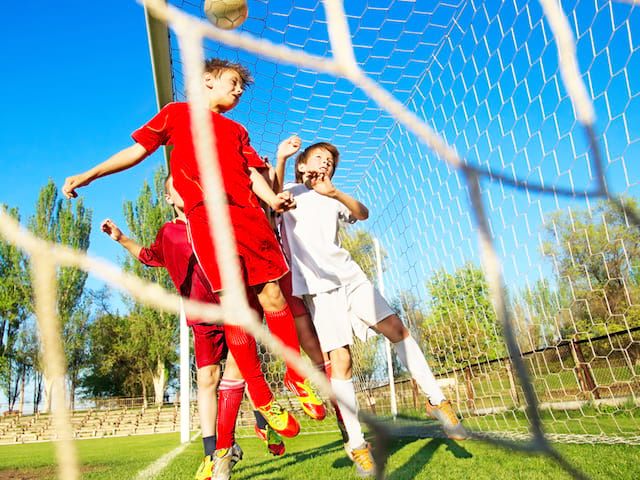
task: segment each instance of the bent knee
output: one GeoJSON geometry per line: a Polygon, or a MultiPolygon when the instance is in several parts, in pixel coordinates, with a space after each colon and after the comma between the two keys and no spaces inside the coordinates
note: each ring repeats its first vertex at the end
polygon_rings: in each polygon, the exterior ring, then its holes
{"type": "Polygon", "coordinates": [[[221,369],[220,364],[214,364],[197,369],[197,378],[196,378],[198,389],[214,389],[218,386],[220,379],[221,373],[221,369]]]}

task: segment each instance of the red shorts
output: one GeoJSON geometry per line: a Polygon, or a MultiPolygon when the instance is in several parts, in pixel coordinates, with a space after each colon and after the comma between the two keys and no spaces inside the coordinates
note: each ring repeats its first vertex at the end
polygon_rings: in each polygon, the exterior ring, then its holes
{"type": "Polygon", "coordinates": [[[191,326],[194,337],[194,345],[196,364],[198,369],[208,366],[220,363],[227,355],[227,347],[224,334],[224,330],[218,325],[202,324],[195,324],[191,326]]]}
{"type": "MultiPolygon", "coordinates": [[[[262,210],[257,207],[247,207],[229,206],[229,210],[240,262],[246,285],[253,286],[279,279],[289,270],[279,244],[262,210]]],[[[210,236],[209,226],[204,205],[202,204],[193,208],[187,215],[189,232],[192,245],[200,266],[209,280],[214,291],[220,291],[222,287],[213,242],[210,236]]]]}
{"type": "Polygon", "coordinates": [[[294,317],[300,316],[309,313],[307,308],[304,302],[298,297],[292,295],[292,275],[290,271],[282,277],[279,281],[280,288],[283,294],[293,316],[294,317]]]}
{"type": "MultiPolygon", "coordinates": [[[[201,368],[219,363],[222,359],[226,358],[228,351],[223,326],[215,324],[191,324],[194,337],[194,344],[195,356],[197,368],[201,368]]],[[[249,305],[257,314],[260,319],[263,315],[263,310],[259,303],[255,292],[251,289],[247,289],[246,293],[249,305]]]]}

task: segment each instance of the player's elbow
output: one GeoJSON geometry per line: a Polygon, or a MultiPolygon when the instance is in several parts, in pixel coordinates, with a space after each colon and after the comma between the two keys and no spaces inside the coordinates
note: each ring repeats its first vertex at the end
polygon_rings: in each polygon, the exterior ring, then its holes
{"type": "Polygon", "coordinates": [[[369,215],[369,212],[367,208],[363,206],[361,206],[361,207],[357,213],[357,215],[354,215],[356,219],[360,221],[368,219],[369,215]]]}

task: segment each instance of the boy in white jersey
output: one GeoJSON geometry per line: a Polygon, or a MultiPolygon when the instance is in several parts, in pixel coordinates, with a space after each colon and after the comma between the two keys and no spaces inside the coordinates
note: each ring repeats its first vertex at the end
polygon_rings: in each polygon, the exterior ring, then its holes
{"type": "MultiPolygon", "coordinates": [[[[336,188],[330,181],[339,160],[339,151],[331,144],[322,142],[312,145],[297,156],[295,168],[296,183],[285,185],[284,190],[293,193],[298,207],[283,214],[281,226],[282,241],[291,265],[293,295],[302,296],[310,309],[323,351],[328,353],[332,366],[331,382],[342,412],[356,466],[360,475],[371,475],[374,471],[369,445],[365,442],[357,416],[357,403],[352,377],[352,362],[350,348],[355,334],[364,341],[373,333],[381,333],[394,344],[399,358],[428,398],[427,413],[441,422],[445,432],[450,438],[461,440],[467,438],[468,434],[453,410],[450,401],[446,400],[433,375],[420,348],[401,321],[349,254],[340,244],[338,234],[341,224],[368,219],[368,209],[359,201],[336,188]]],[[[284,176],[285,162],[279,161],[276,167],[276,174],[281,180],[284,176]]]]}

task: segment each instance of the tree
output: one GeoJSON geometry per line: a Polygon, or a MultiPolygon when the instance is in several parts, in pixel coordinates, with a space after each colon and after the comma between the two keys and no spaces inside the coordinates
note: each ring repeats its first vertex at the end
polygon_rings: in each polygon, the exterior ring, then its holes
{"type": "MultiPolygon", "coordinates": [[[[364,230],[343,230],[340,231],[340,240],[342,245],[350,254],[353,259],[361,268],[369,280],[375,283],[377,276],[377,267],[376,262],[374,238],[371,233],[364,230]]],[[[384,263],[387,257],[386,252],[381,248],[380,250],[381,262],[384,270],[384,263]]]]}
{"type": "Polygon", "coordinates": [[[466,364],[498,358],[504,355],[505,350],[497,324],[496,315],[490,300],[488,285],[482,270],[471,263],[468,263],[450,275],[445,270],[437,271],[427,283],[429,312],[423,323],[423,328],[427,337],[430,350],[440,363],[450,368],[457,368],[466,364]]]}
{"type": "MultiPolygon", "coordinates": [[[[629,221],[620,205],[614,205],[603,200],[596,203],[592,210],[580,209],[570,209],[553,213],[549,221],[544,224],[543,231],[546,239],[542,246],[542,253],[554,266],[557,272],[559,288],[570,291],[572,300],[569,305],[571,322],[563,326],[562,333],[564,337],[577,333],[587,336],[594,336],[617,331],[640,325],[640,286],[638,280],[640,249],[640,235],[637,227],[629,221]]],[[[640,213],[637,198],[623,197],[618,201],[629,211],[640,213]]]]}
{"type": "MultiPolygon", "coordinates": [[[[137,353],[142,364],[142,371],[152,379],[156,403],[162,403],[167,384],[168,372],[177,359],[176,352],[179,326],[178,317],[132,301],[130,314],[131,328],[130,348],[137,353]]],[[[172,208],[164,199],[164,182],[166,175],[164,167],[160,166],[154,174],[154,189],[145,181],[135,202],[125,201],[124,212],[131,238],[141,245],[147,246],[153,243],[160,228],[174,217],[172,208]]],[[[144,279],[159,284],[168,290],[175,290],[166,269],[147,267],[137,260],[127,256],[124,261],[124,269],[134,273],[144,279]]]]}
{"type": "Polygon", "coordinates": [[[563,333],[570,325],[570,319],[568,314],[569,298],[566,289],[551,287],[547,279],[537,280],[533,287],[526,286],[520,290],[511,306],[512,316],[516,332],[516,338],[522,351],[529,351],[556,343],[562,339],[563,333]]]}
{"type": "MultiPolygon", "coordinates": [[[[20,391],[24,390],[25,371],[26,367],[22,362],[20,352],[20,331],[30,314],[31,306],[31,289],[27,261],[23,252],[5,240],[0,239],[0,385],[7,398],[10,410],[14,410],[14,405],[20,391]]],[[[19,221],[20,217],[18,209],[0,205],[0,209],[19,221]]]]}
{"type": "Polygon", "coordinates": [[[350,349],[352,354],[353,370],[354,374],[367,389],[371,389],[374,385],[374,379],[382,373],[386,373],[386,369],[383,367],[384,363],[380,362],[379,355],[384,355],[381,345],[381,337],[377,336],[370,339],[366,342],[362,342],[358,337],[354,337],[354,342],[350,349]]]}
{"type": "Polygon", "coordinates": [[[90,325],[89,334],[91,341],[90,357],[88,361],[89,369],[81,380],[81,387],[85,394],[94,397],[131,396],[142,396],[146,398],[146,391],[151,378],[143,372],[145,364],[139,350],[131,348],[132,326],[135,320],[127,316],[123,316],[102,310],[94,322],[90,325]]]}
{"type": "MultiPolygon", "coordinates": [[[[53,180],[49,180],[48,184],[41,189],[36,204],[36,211],[29,221],[29,228],[32,233],[44,239],[80,250],[85,252],[89,246],[92,211],[84,207],[82,198],[77,199],[74,204],[69,200],[58,199],[57,188],[53,180]]],[[[72,388],[75,388],[76,381],[83,363],[75,361],[79,350],[84,350],[86,346],[80,345],[75,336],[84,329],[81,320],[87,321],[88,317],[82,315],[81,307],[88,273],[73,267],[59,267],[57,271],[56,285],[57,289],[57,312],[62,330],[68,366],[68,374],[72,380],[72,388]]],[[[44,410],[48,411],[50,407],[52,383],[47,374],[45,365],[45,401],[44,410]]],[[[74,398],[74,392],[70,392],[72,403],[74,398]]],[[[80,338],[87,338],[80,334],[80,338]]]]}
{"type": "MultiPolygon", "coordinates": [[[[410,332],[413,337],[420,346],[423,352],[428,352],[429,347],[428,340],[429,332],[423,328],[427,317],[425,302],[409,290],[401,290],[397,296],[392,301],[390,306],[399,317],[410,332]]],[[[394,371],[394,375],[398,378],[407,375],[406,369],[400,362],[394,350],[392,352],[392,358],[394,371]]]]}

